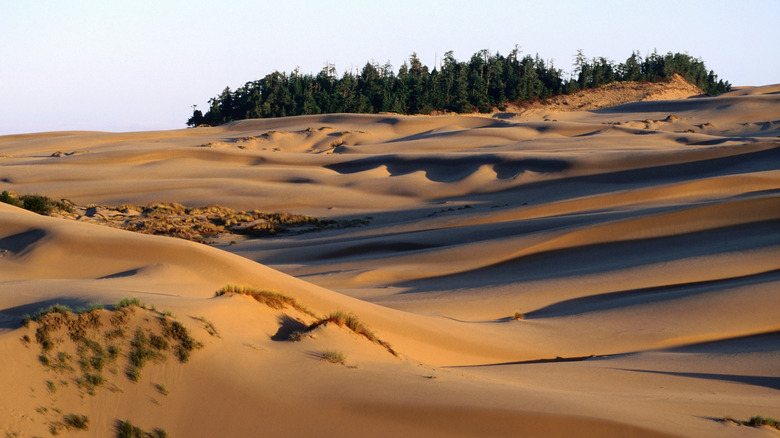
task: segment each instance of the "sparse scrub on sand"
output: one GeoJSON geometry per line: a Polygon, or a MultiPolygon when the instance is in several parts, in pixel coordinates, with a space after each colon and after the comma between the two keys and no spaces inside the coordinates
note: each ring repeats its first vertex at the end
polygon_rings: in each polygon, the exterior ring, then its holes
{"type": "Polygon", "coordinates": [[[514,320],[524,320],[525,316],[523,313],[519,312],[515,312],[512,318],[514,320]]]}
{"type": "Polygon", "coordinates": [[[162,429],[156,428],[151,432],[147,432],[138,427],[133,425],[129,420],[122,421],[118,420],[116,424],[116,438],[167,438],[168,436],[166,432],[162,429]]]}
{"type": "Polygon", "coordinates": [[[173,351],[180,363],[184,363],[188,361],[192,351],[196,349],[200,348],[204,345],[191,337],[188,330],[178,321],[171,321],[164,317],[158,319],[164,335],[168,339],[174,341],[176,345],[173,346],[173,351]]]}
{"type": "Polygon", "coordinates": [[[237,294],[249,296],[253,298],[257,301],[271,308],[279,310],[289,307],[311,316],[316,317],[316,315],[303,305],[293,298],[274,292],[264,290],[260,290],[248,287],[241,287],[233,285],[228,285],[217,291],[215,295],[218,296],[233,294],[237,294]]]}
{"type": "Polygon", "coordinates": [[[342,352],[334,350],[326,350],[321,353],[322,355],[322,359],[328,362],[336,364],[345,364],[346,356],[342,352]]]}
{"type": "Polygon", "coordinates": [[[68,414],[63,417],[63,422],[64,426],[68,429],[83,430],[88,430],[89,422],[88,417],[84,415],[68,414]]]}
{"type": "MultiPolygon", "coordinates": [[[[318,229],[323,221],[314,217],[283,212],[279,213],[266,213],[255,210],[249,211],[237,211],[217,205],[199,208],[193,208],[174,203],[159,203],[133,209],[137,213],[132,215],[116,214],[110,219],[95,216],[90,220],[127,230],[146,234],[163,235],[204,243],[211,237],[222,233],[240,234],[255,237],[276,235],[290,228],[298,228],[308,225],[318,229]]],[[[104,209],[120,212],[122,211],[110,206],[103,206],[104,209]]]]}
{"type": "Polygon", "coordinates": [[[140,374],[141,370],[148,361],[162,361],[166,357],[164,353],[167,349],[167,342],[164,350],[159,343],[152,344],[147,334],[141,328],[137,328],[135,332],[134,338],[131,343],[131,349],[129,355],[129,366],[127,372],[127,377],[136,382],[140,379],[140,374]]]}
{"type": "Polygon", "coordinates": [[[146,308],[145,304],[137,297],[127,297],[120,300],[114,307],[115,310],[117,310],[129,307],[135,307],[146,308]]]}
{"type": "MultiPolygon", "coordinates": [[[[142,368],[150,361],[166,361],[166,352],[172,351],[180,362],[187,362],[192,351],[203,345],[192,337],[184,325],[161,315],[156,318],[150,318],[140,314],[134,318],[145,321],[134,327],[130,323],[137,309],[154,314],[151,310],[141,308],[143,304],[136,298],[124,299],[110,310],[95,309],[81,313],[73,312],[63,305],[53,305],[36,313],[36,317],[27,317],[28,326],[34,324],[35,342],[40,346],[39,363],[47,369],[58,374],[63,385],[70,381],[84,394],[95,395],[98,389],[107,385],[111,391],[119,390],[103,373],[107,369],[113,374],[118,374],[118,361],[124,357],[127,361],[125,376],[132,381],[139,382],[142,368]],[[134,335],[129,340],[125,334],[129,328],[134,335]],[[105,328],[101,320],[111,321],[105,328]],[[155,319],[159,324],[154,326],[155,319]],[[128,352],[123,356],[122,351],[128,352]]],[[[46,387],[52,395],[58,388],[53,380],[46,380],[46,387]]],[[[28,344],[33,341],[28,334],[28,344]]]]}
{"type": "Polygon", "coordinates": [[[236,211],[229,208],[216,205],[199,208],[193,208],[174,203],[157,203],[146,206],[124,205],[119,207],[90,205],[86,206],[78,206],[66,200],[54,201],[45,196],[37,195],[18,195],[12,192],[4,191],[0,194],[0,201],[44,215],[50,215],[94,223],[146,234],[169,236],[202,243],[208,243],[212,237],[222,234],[235,234],[256,237],[272,236],[289,231],[305,232],[336,228],[354,227],[366,224],[367,220],[350,220],[338,221],[285,212],[236,211]]]}

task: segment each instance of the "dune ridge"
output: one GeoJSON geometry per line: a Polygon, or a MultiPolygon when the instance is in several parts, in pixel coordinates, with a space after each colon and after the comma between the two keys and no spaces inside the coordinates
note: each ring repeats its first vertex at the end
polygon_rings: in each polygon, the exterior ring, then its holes
{"type": "MultiPolygon", "coordinates": [[[[0,430],[10,436],[46,436],[53,426],[67,436],[112,436],[121,420],[147,431],[162,429],[170,436],[333,436],[639,436],[644,437],[773,436],[777,431],[720,420],[780,415],[778,368],[780,347],[780,95],[774,86],[741,88],[719,96],[642,101],[589,109],[552,106],[479,116],[418,116],[338,114],[239,121],[220,126],[145,133],[61,132],[0,137],[0,190],[43,195],[110,215],[101,205],[176,203],[181,221],[195,208],[219,204],[231,209],[307,215],[360,226],[327,228],[272,237],[216,233],[204,244],[171,237],[136,233],[90,222],[85,208],[68,218],[43,216],[0,202],[0,355],[3,359],[0,406],[0,430]],[[140,326],[153,331],[155,318],[175,317],[200,345],[187,361],[150,361],[137,382],[125,378],[120,357],[116,374],[100,374],[112,383],[85,394],[75,376],[41,365],[34,321],[22,327],[23,318],[56,303],[79,309],[92,305],[108,316],[119,300],[134,297],[146,304],[140,326]],[[218,293],[227,286],[285,297],[301,306],[269,306],[247,294],[218,293]],[[67,429],[66,415],[87,416],[88,430],[67,429]],[[327,352],[340,353],[344,364],[324,361],[327,352]]],[[[60,346],[72,350],[71,366],[78,371],[78,343],[63,336],[60,346]]]]}

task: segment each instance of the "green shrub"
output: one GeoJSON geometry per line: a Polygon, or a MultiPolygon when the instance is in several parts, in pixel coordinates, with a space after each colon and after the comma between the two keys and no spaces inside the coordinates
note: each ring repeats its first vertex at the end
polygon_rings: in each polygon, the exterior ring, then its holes
{"type": "Polygon", "coordinates": [[[20,197],[22,203],[22,207],[27,210],[43,215],[51,214],[53,203],[48,197],[40,195],[24,195],[20,197]]]}
{"type": "Polygon", "coordinates": [[[11,194],[7,191],[3,191],[0,195],[0,202],[8,204],[19,207],[22,207],[22,202],[15,196],[11,194]]]}

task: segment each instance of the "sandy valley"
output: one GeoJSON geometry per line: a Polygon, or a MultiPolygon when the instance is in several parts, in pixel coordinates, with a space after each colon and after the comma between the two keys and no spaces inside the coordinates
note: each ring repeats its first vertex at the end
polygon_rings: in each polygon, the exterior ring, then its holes
{"type": "MultiPolygon", "coordinates": [[[[780,418],[780,86],[744,87],[712,98],[665,93],[654,99],[603,108],[563,103],[489,115],[420,116],[339,114],[238,121],[221,126],[154,132],[59,132],[0,136],[0,191],[43,195],[84,207],[78,214],[45,216],[0,203],[0,432],[8,436],[114,436],[130,424],[151,436],[413,436],[426,437],[517,436],[776,437],[778,430],[737,424],[757,415],[780,418]],[[237,211],[282,212],[322,219],[327,226],[284,227],[269,237],[220,229],[197,242],[105,226],[107,216],[140,215],[146,205],[174,202],[190,208],[218,205],[237,211]],[[35,315],[55,303],[85,311],[35,315]],[[242,293],[215,294],[229,284],[242,293]]],[[[247,217],[245,228],[270,219],[247,217]]]]}

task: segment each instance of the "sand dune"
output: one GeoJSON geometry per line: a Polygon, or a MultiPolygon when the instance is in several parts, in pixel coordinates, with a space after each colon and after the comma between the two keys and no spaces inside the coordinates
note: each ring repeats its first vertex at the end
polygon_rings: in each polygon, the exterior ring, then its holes
{"type": "Polygon", "coordinates": [[[8,436],[113,436],[123,420],[150,433],[158,427],[171,436],[638,436],[645,437],[774,436],[777,431],[721,421],[725,416],[744,421],[755,415],[780,417],[780,117],[780,86],[746,87],[715,97],[700,97],[679,83],[665,91],[632,90],[618,103],[598,96],[483,116],[320,115],[234,122],[220,127],[141,133],[61,132],[0,137],[0,190],[42,194],[84,206],[115,206],[174,201],[194,208],[217,204],[239,210],[285,211],[337,220],[338,226],[259,239],[236,234],[217,236],[208,244],[130,232],[90,223],[89,218],[41,216],[0,202],[0,389],[0,430],[8,436]],[[57,302],[78,309],[93,304],[103,307],[46,333],[43,318],[22,326],[23,318],[57,302]],[[264,305],[248,295],[214,295],[227,283],[281,294],[306,307],[264,305]],[[139,331],[149,338],[168,335],[164,350],[151,350],[137,381],[130,379],[139,331]],[[335,322],[316,322],[334,312],[353,313],[379,342],[335,322]],[[186,362],[177,361],[176,335],[164,328],[176,321],[196,346],[186,362]],[[130,296],[144,302],[120,323],[115,304],[130,296]],[[343,365],[322,360],[329,349],[345,356],[343,365]],[[78,429],[70,414],[88,417],[87,431],[78,429]]]}

